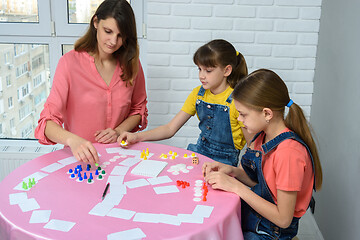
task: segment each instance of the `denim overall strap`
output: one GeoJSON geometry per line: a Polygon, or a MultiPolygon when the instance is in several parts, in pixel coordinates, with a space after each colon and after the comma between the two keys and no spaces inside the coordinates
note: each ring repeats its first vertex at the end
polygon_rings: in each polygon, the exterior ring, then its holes
{"type": "MultiPolygon", "coordinates": [[[[287,139],[293,139],[301,143],[307,150],[310,156],[312,164],[313,171],[315,172],[315,169],[313,157],[309,148],[303,140],[294,132],[284,132],[282,133],[270,141],[262,145],[262,149],[264,153],[265,154],[266,154],[277,146],[278,144],[287,139]]],[[[314,175],[314,181],[313,190],[316,191],[316,190],[315,173],[314,175]]]]}
{"type": "Polygon", "coordinates": [[[199,123],[200,135],[196,144],[189,144],[188,150],[197,152],[215,160],[230,165],[237,166],[240,150],[236,149],[234,143],[230,120],[230,105],[232,101],[231,93],[223,104],[215,104],[206,102],[202,100],[202,96],[204,96],[205,90],[201,85],[198,94],[198,98],[196,101],[196,110],[200,121],[199,123]]]}
{"type": "MultiPolygon", "coordinates": [[[[244,234],[244,240],[253,239],[290,239],[297,234],[299,218],[294,217],[289,227],[285,229],[277,226],[268,220],[264,218],[249,206],[246,202],[242,202],[242,227],[244,234]]],[[[250,189],[266,200],[272,203],[275,203],[264,177],[262,169],[262,156],[266,154],[273,149],[283,141],[289,139],[302,140],[295,135],[287,132],[281,134],[269,142],[262,145],[262,151],[255,150],[248,148],[243,156],[241,160],[242,167],[251,179],[258,183],[250,189]]],[[[257,134],[252,141],[254,141],[260,134],[257,134]]]]}

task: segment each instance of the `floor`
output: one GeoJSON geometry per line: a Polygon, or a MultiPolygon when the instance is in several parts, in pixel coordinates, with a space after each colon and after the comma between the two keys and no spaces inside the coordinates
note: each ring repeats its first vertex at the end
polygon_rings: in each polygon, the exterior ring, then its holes
{"type": "Polygon", "coordinates": [[[324,239],[316,223],[315,219],[312,214],[310,210],[308,210],[304,216],[300,219],[300,223],[299,230],[297,236],[299,240],[324,240],[324,239]]]}

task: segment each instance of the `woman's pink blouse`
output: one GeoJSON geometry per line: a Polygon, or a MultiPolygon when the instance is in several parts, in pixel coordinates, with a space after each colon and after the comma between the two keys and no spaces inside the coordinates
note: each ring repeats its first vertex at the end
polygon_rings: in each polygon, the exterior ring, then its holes
{"type": "Polygon", "coordinates": [[[95,65],[94,58],[86,52],[77,52],[72,50],[60,58],[54,77],[52,87],[48,98],[40,115],[37,127],[35,131],[35,136],[41,144],[56,144],[44,136],[46,121],[51,120],[62,126],[67,130],[79,136],[92,142],[95,142],[95,131],[110,128],[115,128],[130,116],[138,114],[142,116],[141,123],[132,131],[143,130],[147,125],[147,99],[144,75],[141,64],[137,75],[132,85],[123,81],[120,77],[122,71],[118,62],[109,86],[108,87],[98,72],[95,65]]]}

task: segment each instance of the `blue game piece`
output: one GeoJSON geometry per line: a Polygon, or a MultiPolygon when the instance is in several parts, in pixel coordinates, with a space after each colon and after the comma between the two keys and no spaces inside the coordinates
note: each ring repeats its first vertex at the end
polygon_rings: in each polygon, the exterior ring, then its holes
{"type": "Polygon", "coordinates": [[[84,179],[87,179],[87,176],[85,171],[84,175],[84,179]]]}
{"type": "Polygon", "coordinates": [[[75,178],[75,174],[73,174],[75,173],[71,174],[71,178],[75,178]]]}
{"type": "Polygon", "coordinates": [[[82,177],[81,172],[79,172],[78,175],[79,178],[82,177]]]}
{"type": "Polygon", "coordinates": [[[93,179],[93,176],[91,172],[90,175],[89,179],[93,180],[91,179],[93,179]]]}
{"type": "Polygon", "coordinates": [[[83,181],[83,179],[80,175],[79,180],[79,181],[83,181]]]}
{"type": "Polygon", "coordinates": [[[95,172],[95,175],[99,175],[99,173],[97,169],[95,172]]]}
{"type": "Polygon", "coordinates": [[[74,173],[77,174],[78,174],[78,170],[79,169],[75,168],[74,173]]]}
{"type": "Polygon", "coordinates": [[[69,169],[68,173],[72,173],[74,171],[71,169],[69,169]]]}

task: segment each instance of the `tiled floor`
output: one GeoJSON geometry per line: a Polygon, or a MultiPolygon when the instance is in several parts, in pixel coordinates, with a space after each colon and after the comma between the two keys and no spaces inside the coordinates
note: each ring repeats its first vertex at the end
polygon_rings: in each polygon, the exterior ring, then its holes
{"type": "Polygon", "coordinates": [[[310,210],[308,210],[304,216],[300,219],[300,223],[299,230],[297,236],[299,240],[324,240],[320,231],[316,223],[315,219],[312,214],[310,210]]]}

